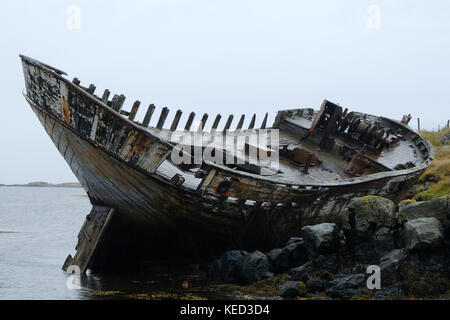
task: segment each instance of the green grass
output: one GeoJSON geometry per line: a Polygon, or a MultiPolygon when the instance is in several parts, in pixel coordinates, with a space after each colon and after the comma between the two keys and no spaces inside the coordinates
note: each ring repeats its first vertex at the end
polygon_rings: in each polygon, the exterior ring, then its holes
{"type": "Polygon", "coordinates": [[[442,149],[443,145],[440,138],[445,134],[450,134],[450,128],[446,128],[438,132],[420,131],[421,135],[426,139],[432,143],[436,151],[435,158],[432,164],[422,175],[419,179],[420,187],[414,198],[416,200],[420,200],[424,201],[450,194],[450,148],[442,149]],[[436,182],[427,190],[423,192],[425,182],[436,182]]]}

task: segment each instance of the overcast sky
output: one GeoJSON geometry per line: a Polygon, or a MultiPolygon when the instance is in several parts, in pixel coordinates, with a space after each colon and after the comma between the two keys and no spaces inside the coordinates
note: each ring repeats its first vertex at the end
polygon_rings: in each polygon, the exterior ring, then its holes
{"type": "MultiPolygon", "coordinates": [[[[127,95],[126,110],[138,98],[145,106],[153,102],[159,107],[185,110],[182,121],[191,110],[199,114],[208,112],[211,120],[218,112],[225,118],[229,113],[257,113],[261,122],[264,112],[269,112],[273,121],[276,110],[298,107],[319,107],[324,98],[351,109],[398,119],[410,112],[413,116],[412,124],[415,128],[419,116],[423,128],[433,129],[450,119],[449,85],[450,63],[450,2],[446,0],[419,1],[403,0],[369,1],[362,0],[304,1],[187,0],[111,1],[52,1],[16,0],[1,3],[0,17],[1,65],[0,85],[2,97],[0,124],[0,183],[23,183],[40,180],[55,182],[77,181],[22,96],[24,85],[19,53],[27,55],[66,71],[70,78],[78,77],[84,85],[95,84],[100,93],[106,88],[127,95]]],[[[137,118],[142,118],[146,108],[141,108],[137,118]]]]}

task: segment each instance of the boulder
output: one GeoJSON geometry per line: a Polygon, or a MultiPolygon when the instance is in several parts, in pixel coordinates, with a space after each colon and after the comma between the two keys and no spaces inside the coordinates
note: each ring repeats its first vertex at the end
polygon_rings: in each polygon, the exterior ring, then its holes
{"type": "Polygon", "coordinates": [[[268,258],[264,254],[259,251],[255,251],[246,255],[241,259],[237,265],[237,273],[236,277],[240,280],[245,283],[249,283],[257,281],[273,276],[273,275],[270,271],[270,264],[268,258]]]}
{"type": "Polygon", "coordinates": [[[405,200],[400,202],[399,207],[399,218],[401,222],[405,223],[408,221],[420,218],[433,217],[437,218],[444,227],[448,227],[450,223],[450,194],[442,197],[437,198],[427,201],[423,201],[405,200]]]}
{"type": "Polygon", "coordinates": [[[288,273],[293,279],[305,282],[311,277],[321,274],[322,279],[330,280],[330,274],[335,274],[338,270],[339,266],[338,259],[337,255],[332,254],[330,255],[322,255],[318,257],[312,259],[300,266],[289,270],[288,273]]]}
{"type": "Polygon", "coordinates": [[[325,291],[330,297],[335,298],[341,298],[348,299],[354,296],[361,294],[361,289],[366,288],[367,274],[358,273],[360,274],[340,275],[328,283],[332,286],[325,291]]]}
{"type": "Polygon", "coordinates": [[[441,224],[438,219],[432,217],[427,218],[420,218],[408,221],[404,226],[404,237],[406,244],[406,248],[409,250],[416,250],[433,249],[438,247],[442,243],[443,239],[443,232],[441,224]]]}
{"type": "Polygon", "coordinates": [[[282,297],[289,298],[294,298],[300,296],[300,297],[304,297],[307,293],[307,289],[304,283],[299,281],[286,281],[281,288],[277,291],[277,295],[282,297]]]}
{"type": "Polygon", "coordinates": [[[318,225],[306,226],[301,229],[301,233],[303,237],[306,247],[309,253],[314,256],[317,256],[321,254],[331,253],[336,251],[338,244],[338,232],[336,224],[332,223],[323,223],[318,225]]]}
{"type": "Polygon", "coordinates": [[[307,280],[309,276],[313,275],[316,270],[312,262],[313,261],[309,261],[304,264],[298,267],[293,268],[289,270],[288,274],[294,279],[296,280],[305,281],[307,280]]]}
{"type": "Polygon", "coordinates": [[[408,254],[406,249],[395,249],[386,255],[381,258],[380,261],[381,283],[382,288],[394,284],[402,279],[402,265],[407,258],[408,254]]]}
{"type": "Polygon", "coordinates": [[[232,281],[236,280],[238,267],[244,257],[248,255],[248,252],[244,251],[235,250],[231,250],[222,254],[220,258],[208,265],[208,274],[213,278],[225,281],[232,281]]]}
{"type": "Polygon", "coordinates": [[[273,275],[270,271],[270,264],[268,259],[264,254],[259,251],[255,251],[251,253],[244,251],[232,250],[226,252],[218,259],[211,263],[208,267],[208,274],[213,278],[225,281],[237,281],[247,283],[258,281],[265,278],[273,276],[273,275]]]}
{"type": "Polygon", "coordinates": [[[274,249],[267,254],[272,266],[272,270],[276,272],[283,272],[287,270],[292,267],[300,265],[306,262],[307,258],[307,253],[302,238],[291,238],[287,244],[284,248],[280,248],[274,249]]]}
{"type": "Polygon", "coordinates": [[[359,235],[363,235],[369,233],[374,233],[379,229],[385,227],[391,229],[395,225],[396,219],[394,203],[390,200],[377,196],[367,196],[361,197],[353,198],[348,205],[342,217],[342,225],[345,229],[354,231],[359,235]]]}
{"type": "Polygon", "coordinates": [[[287,246],[293,243],[302,242],[303,242],[303,238],[297,237],[292,237],[287,241],[286,246],[287,246]]]}
{"type": "Polygon", "coordinates": [[[316,278],[311,278],[307,280],[306,285],[309,290],[314,293],[317,292],[321,292],[325,291],[327,284],[328,283],[324,280],[316,278]]]}

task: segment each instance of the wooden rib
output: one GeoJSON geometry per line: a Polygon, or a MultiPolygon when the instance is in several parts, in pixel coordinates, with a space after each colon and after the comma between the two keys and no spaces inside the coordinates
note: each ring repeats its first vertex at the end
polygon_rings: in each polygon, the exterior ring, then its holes
{"type": "Polygon", "coordinates": [[[95,90],[96,90],[96,86],[94,84],[90,84],[87,90],[88,93],[90,94],[94,94],[95,90]]]}
{"type": "Polygon", "coordinates": [[[191,112],[185,126],[184,130],[189,131],[192,125],[192,123],[195,117],[195,113],[193,112],[191,112]]]}
{"type": "Polygon", "coordinates": [[[148,127],[149,124],[153,113],[155,109],[155,105],[154,104],[150,104],[145,115],[143,122],[143,126],[148,127]]]}
{"type": "Polygon", "coordinates": [[[204,128],[207,120],[208,119],[208,115],[209,114],[205,113],[202,118],[198,128],[197,129],[198,133],[199,132],[203,131],[204,128]]]}
{"type": "Polygon", "coordinates": [[[268,113],[266,113],[263,121],[261,125],[261,129],[266,129],[267,121],[268,117],[268,113]]]}
{"type": "Polygon", "coordinates": [[[135,101],[130,112],[129,119],[129,120],[133,121],[135,118],[138,111],[139,107],[141,103],[141,102],[137,100],[138,101],[135,101]]]}
{"type": "Polygon", "coordinates": [[[106,104],[110,95],[110,92],[107,88],[104,92],[101,101],[102,99],[102,102],[106,104]]]}
{"type": "Polygon", "coordinates": [[[174,117],[172,124],[170,128],[171,131],[175,131],[179,123],[182,113],[182,111],[181,110],[177,110],[177,111],[174,117]]]}
{"type": "Polygon", "coordinates": [[[169,109],[166,107],[164,107],[161,112],[161,114],[157,124],[157,129],[162,129],[166,119],[169,112],[169,109]]]}
{"type": "Polygon", "coordinates": [[[126,97],[122,94],[123,95],[118,96],[117,101],[116,103],[112,105],[113,109],[118,112],[120,113],[120,112],[125,101],[126,97]]]}
{"type": "Polygon", "coordinates": [[[224,133],[228,130],[229,130],[230,127],[234,117],[231,113],[228,118],[223,131],[224,133]]]}
{"type": "Polygon", "coordinates": [[[112,109],[117,111],[117,107],[119,100],[119,95],[115,94],[112,99],[111,103],[111,107],[112,109]]]}
{"type": "Polygon", "coordinates": [[[237,124],[236,130],[240,130],[242,127],[245,119],[245,115],[243,114],[240,119],[238,125],[237,124]]]}
{"type": "Polygon", "coordinates": [[[219,114],[218,114],[215,119],[213,125],[211,129],[211,133],[215,132],[219,124],[221,119],[221,115],[219,114]]]}
{"type": "Polygon", "coordinates": [[[256,118],[256,114],[254,114],[249,125],[248,129],[253,129],[255,125],[256,118]]]}

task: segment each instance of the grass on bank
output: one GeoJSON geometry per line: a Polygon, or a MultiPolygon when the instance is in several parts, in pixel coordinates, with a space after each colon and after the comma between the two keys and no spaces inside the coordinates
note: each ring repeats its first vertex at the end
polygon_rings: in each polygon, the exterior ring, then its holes
{"type": "Polygon", "coordinates": [[[422,175],[419,179],[420,186],[417,193],[414,198],[416,200],[428,200],[450,194],[450,146],[445,148],[441,141],[441,137],[445,134],[450,134],[450,128],[445,128],[437,132],[423,131],[419,132],[423,137],[431,143],[435,149],[435,158],[432,164],[422,175]],[[427,182],[434,183],[428,190],[423,191],[427,182]]]}

